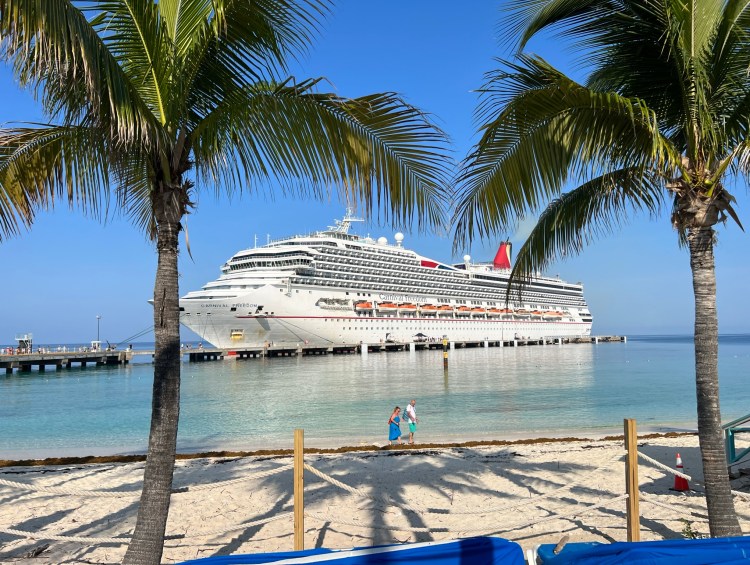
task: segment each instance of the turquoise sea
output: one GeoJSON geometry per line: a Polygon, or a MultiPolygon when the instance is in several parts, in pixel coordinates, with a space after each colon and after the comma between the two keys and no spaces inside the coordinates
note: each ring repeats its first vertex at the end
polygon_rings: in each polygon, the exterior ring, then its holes
{"type": "MultiPolygon", "coordinates": [[[[224,449],[249,450],[272,447],[291,447],[294,428],[304,428],[307,446],[332,446],[386,443],[388,418],[395,405],[403,406],[414,397],[421,422],[416,439],[424,442],[621,433],[623,417],[636,418],[640,430],[694,429],[696,421],[692,338],[687,336],[629,336],[627,343],[615,343],[451,350],[448,371],[443,370],[442,351],[429,351],[222,361],[198,363],[183,362],[179,451],[190,452],[224,449]]],[[[69,455],[137,453],[146,451],[151,406],[152,366],[148,357],[140,356],[131,365],[0,375],[0,459],[69,455]]],[[[725,422],[750,412],[750,335],[727,335],[720,338],[720,368],[722,413],[725,422]]]]}

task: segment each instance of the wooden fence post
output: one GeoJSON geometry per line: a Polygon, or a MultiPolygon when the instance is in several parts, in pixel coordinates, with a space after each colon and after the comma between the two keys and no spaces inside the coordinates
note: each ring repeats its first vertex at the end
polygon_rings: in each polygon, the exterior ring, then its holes
{"type": "Polygon", "coordinates": [[[295,429],[294,432],[294,550],[299,551],[304,549],[304,502],[303,497],[304,481],[304,429],[295,429]]]}
{"type": "Polygon", "coordinates": [[[639,491],[638,468],[637,438],[636,423],[634,419],[624,419],[624,429],[625,447],[627,451],[627,456],[625,468],[626,491],[629,496],[627,499],[627,541],[640,541],[639,491]]]}

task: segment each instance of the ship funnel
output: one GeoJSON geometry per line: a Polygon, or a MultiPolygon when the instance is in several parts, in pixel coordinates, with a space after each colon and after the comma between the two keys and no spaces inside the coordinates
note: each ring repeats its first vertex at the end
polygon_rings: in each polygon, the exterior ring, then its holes
{"type": "Polygon", "coordinates": [[[510,241],[506,241],[501,243],[495,257],[493,261],[493,267],[496,269],[511,269],[511,251],[512,245],[510,241]]]}

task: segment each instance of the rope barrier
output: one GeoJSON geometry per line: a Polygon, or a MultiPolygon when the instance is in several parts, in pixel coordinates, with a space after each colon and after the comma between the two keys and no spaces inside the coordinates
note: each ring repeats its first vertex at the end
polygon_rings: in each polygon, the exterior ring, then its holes
{"type": "Polygon", "coordinates": [[[206,490],[212,490],[243,482],[265,478],[293,469],[293,464],[289,464],[273,469],[238,478],[216,483],[209,483],[193,486],[187,486],[174,489],[172,493],[179,494],[189,492],[196,492],[206,490]]]}
{"type": "Polygon", "coordinates": [[[103,544],[109,543],[118,544],[127,544],[130,540],[130,536],[126,537],[106,538],[102,537],[92,537],[70,536],[51,534],[47,534],[43,532],[32,532],[9,528],[0,528],[0,533],[3,533],[29,539],[41,540],[60,541],[103,544]]]}
{"type": "MultiPolygon", "coordinates": [[[[686,479],[686,480],[694,482],[698,487],[705,488],[703,484],[693,480],[691,476],[675,470],[644,454],[639,451],[638,454],[640,458],[658,468],[672,475],[686,479]]],[[[731,490],[730,492],[735,496],[742,498],[746,500],[750,500],[750,493],[740,492],[742,491],[731,490]]]]}
{"type": "MultiPolygon", "coordinates": [[[[114,498],[140,497],[142,491],[110,491],[75,489],[76,488],[33,485],[28,483],[18,482],[0,479],[0,485],[19,489],[25,491],[52,494],[62,494],[72,496],[91,497],[114,498]]],[[[293,465],[289,464],[277,468],[234,479],[216,483],[211,483],[200,485],[179,487],[172,489],[172,494],[178,494],[223,488],[233,484],[264,478],[292,469],[293,465]]]]}
{"type": "Polygon", "coordinates": [[[683,478],[689,481],[693,480],[691,476],[681,472],[677,471],[666,465],[638,451],[638,456],[643,459],[643,460],[660,469],[675,476],[683,478]]]}
{"type": "Polygon", "coordinates": [[[481,528],[459,528],[455,530],[445,527],[436,528],[401,526],[383,526],[368,524],[367,525],[354,521],[344,519],[327,517],[317,513],[305,512],[305,516],[319,521],[364,528],[392,531],[398,531],[420,533],[479,533],[496,532],[501,533],[521,529],[556,519],[564,519],[571,516],[582,515],[613,503],[621,501],[629,497],[625,494],[607,500],[597,504],[593,504],[583,508],[578,508],[574,511],[566,514],[555,514],[509,527],[502,528],[495,528],[490,526],[486,526],[481,528]]]}
{"type": "MultiPolygon", "coordinates": [[[[617,462],[622,460],[624,455],[618,454],[603,465],[591,471],[573,482],[533,498],[505,505],[492,507],[486,507],[479,510],[456,510],[448,508],[430,508],[415,502],[403,501],[409,508],[399,508],[403,511],[411,511],[417,513],[416,509],[426,513],[461,516],[484,515],[517,508],[534,504],[541,500],[550,498],[561,492],[575,488],[596,473],[607,469],[617,462]]],[[[372,496],[346,484],[306,463],[304,468],[323,480],[352,494],[388,505],[399,506],[396,502],[390,499],[372,496]]]]}
{"type": "Polygon", "coordinates": [[[65,487],[58,487],[35,485],[27,483],[17,482],[0,479],[0,485],[11,487],[30,492],[46,493],[51,494],[60,494],[74,496],[112,498],[135,497],[140,496],[141,491],[99,491],[83,490],[65,487]]]}

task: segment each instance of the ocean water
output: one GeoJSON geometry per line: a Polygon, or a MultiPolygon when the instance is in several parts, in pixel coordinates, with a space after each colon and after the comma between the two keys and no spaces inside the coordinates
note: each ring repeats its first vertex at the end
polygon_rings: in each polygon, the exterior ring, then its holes
{"type": "MultiPolygon", "coordinates": [[[[181,415],[177,449],[182,452],[228,449],[247,450],[272,447],[292,447],[293,429],[304,428],[306,445],[322,447],[386,443],[387,421],[393,408],[415,398],[420,422],[417,441],[430,442],[621,433],[623,418],[637,418],[639,431],[694,429],[696,420],[692,337],[629,337],[627,343],[613,343],[451,350],[447,372],[443,367],[442,351],[429,351],[222,361],[182,364],[181,415]]],[[[145,452],[149,430],[153,368],[146,356],[131,365],[0,375],[0,459],[9,458],[145,452]]],[[[750,335],[733,335],[720,338],[720,372],[723,421],[728,421],[750,412],[750,389],[747,370],[750,365],[750,335]]]]}

